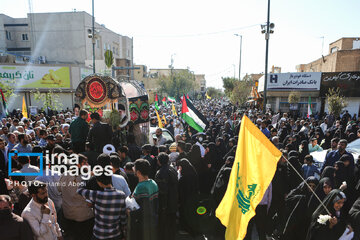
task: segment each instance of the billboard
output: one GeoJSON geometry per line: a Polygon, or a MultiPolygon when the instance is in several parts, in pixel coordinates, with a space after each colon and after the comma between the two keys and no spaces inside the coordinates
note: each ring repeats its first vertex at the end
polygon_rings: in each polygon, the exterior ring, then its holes
{"type": "MultiPolygon", "coordinates": [[[[320,72],[303,72],[299,73],[269,73],[267,81],[267,90],[274,90],[274,91],[278,90],[282,91],[293,90],[299,90],[316,91],[320,90],[321,76],[320,72]]],[[[259,78],[259,92],[262,92],[264,89],[264,77],[259,78]]]]}
{"type": "Polygon", "coordinates": [[[60,89],[70,88],[70,71],[69,67],[38,66],[26,65],[21,66],[9,65],[0,65],[0,79],[2,82],[6,82],[11,85],[18,89],[21,88],[37,88],[41,89],[52,88],[62,88],[60,89]]]}
{"type": "Polygon", "coordinates": [[[325,72],[327,73],[322,73],[322,80],[320,94],[324,98],[328,92],[330,88],[339,88],[342,95],[346,97],[360,97],[360,72],[325,72]]]}

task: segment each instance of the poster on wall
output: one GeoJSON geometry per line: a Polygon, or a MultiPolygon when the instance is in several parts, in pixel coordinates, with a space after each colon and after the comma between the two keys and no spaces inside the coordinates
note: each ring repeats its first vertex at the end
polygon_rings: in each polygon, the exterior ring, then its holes
{"type": "Polygon", "coordinates": [[[0,65],[0,80],[6,82],[11,85],[18,89],[21,88],[37,88],[41,89],[52,88],[59,88],[63,89],[70,88],[70,71],[69,67],[38,66],[26,65],[28,66],[0,65]]]}
{"type": "Polygon", "coordinates": [[[320,95],[323,97],[325,97],[329,90],[329,89],[334,88],[339,88],[340,90],[340,94],[341,94],[346,97],[360,97],[360,72],[324,72],[326,73],[322,73],[322,80],[321,84],[320,95]]]}
{"type": "MultiPolygon", "coordinates": [[[[299,90],[316,91],[320,90],[321,76],[321,72],[301,72],[297,73],[270,73],[267,78],[267,90],[278,90],[282,91],[291,90],[299,90]]],[[[264,77],[259,78],[259,92],[264,92],[264,77]]]]}

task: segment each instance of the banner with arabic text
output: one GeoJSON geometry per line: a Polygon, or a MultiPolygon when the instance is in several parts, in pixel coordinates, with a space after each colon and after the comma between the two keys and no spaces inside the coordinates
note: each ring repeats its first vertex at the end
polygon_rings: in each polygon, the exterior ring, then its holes
{"type": "Polygon", "coordinates": [[[70,71],[69,67],[36,66],[32,65],[0,65],[0,80],[7,83],[17,89],[20,88],[37,88],[41,89],[48,88],[59,88],[63,89],[70,88],[70,71]]]}
{"type": "MultiPolygon", "coordinates": [[[[297,73],[270,73],[267,78],[267,90],[278,90],[283,91],[290,90],[299,90],[318,91],[320,90],[321,76],[321,72],[301,72],[297,73]]],[[[262,92],[264,89],[264,77],[259,79],[259,92],[262,92]]]]}
{"type": "Polygon", "coordinates": [[[330,88],[339,88],[340,90],[340,94],[341,94],[346,97],[360,97],[360,72],[324,72],[326,73],[322,73],[322,81],[321,85],[320,94],[324,98],[328,92],[330,88]]]}

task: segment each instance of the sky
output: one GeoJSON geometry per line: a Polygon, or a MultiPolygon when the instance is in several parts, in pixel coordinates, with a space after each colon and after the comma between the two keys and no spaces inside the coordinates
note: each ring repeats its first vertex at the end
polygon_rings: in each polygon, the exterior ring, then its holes
{"type": "MultiPolygon", "coordinates": [[[[134,38],[134,64],[145,64],[148,68],[167,68],[170,64],[172,55],[175,68],[189,68],[197,74],[205,74],[208,87],[222,88],[222,82],[221,77],[238,77],[239,72],[240,38],[233,34],[242,34],[241,77],[248,73],[263,73],[265,69],[265,38],[261,31],[260,25],[266,23],[267,17],[267,0],[225,0],[221,1],[207,0],[133,0],[129,1],[115,0],[95,0],[95,21],[105,26],[114,32],[134,38]]],[[[300,1],[290,0],[272,0],[270,8],[270,22],[275,23],[274,34],[270,35],[269,48],[269,71],[272,65],[282,68],[282,72],[295,72],[298,64],[308,63],[321,57],[322,54],[327,55],[329,51],[329,44],[343,37],[360,37],[358,32],[360,20],[360,0],[304,0],[300,1]]],[[[33,12],[50,12],[85,11],[92,14],[91,0],[31,0],[33,12]]],[[[0,12],[11,17],[25,17],[29,10],[29,0],[1,0],[0,12]]]]}

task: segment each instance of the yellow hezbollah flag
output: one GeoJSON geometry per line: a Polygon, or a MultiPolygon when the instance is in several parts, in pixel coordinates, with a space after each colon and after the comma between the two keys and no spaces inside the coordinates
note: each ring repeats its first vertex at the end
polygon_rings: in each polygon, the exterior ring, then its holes
{"type": "Polygon", "coordinates": [[[173,103],[172,104],[172,109],[173,115],[179,116],[177,114],[177,113],[176,109],[173,103]]]}
{"type": "Polygon", "coordinates": [[[23,117],[28,118],[27,110],[26,105],[25,99],[23,95],[22,111],[22,113],[23,117]]]}
{"type": "Polygon", "coordinates": [[[211,98],[207,93],[206,91],[206,97],[207,99],[211,99],[211,98]]]}
{"type": "Polygon", "coordinates": [[[163,128],[163,126],[160,118],[157,110],[155,108],[156,116],[157,114],[158,126],[161,128],[163,128]]]}
{"type": "Polygon", "coordinates": [[[236,240],[245,238],[248,223],[255,214],[255,210],[257,206],[261,201],[275,173],[278,161],[282,154],[268,139],[251,121],[250,119],[245,116],[242,119],[235,159],[226,192],[220,204],[216,210],[216,217],[219,218],[223,225],[227,227],[225,235],[226,240],[236,240]]]}
{"type": "Polygon", "coordinates": [[[162,118],[165,124],[167,124],[167,122],[164,114],[162,118]]]}

